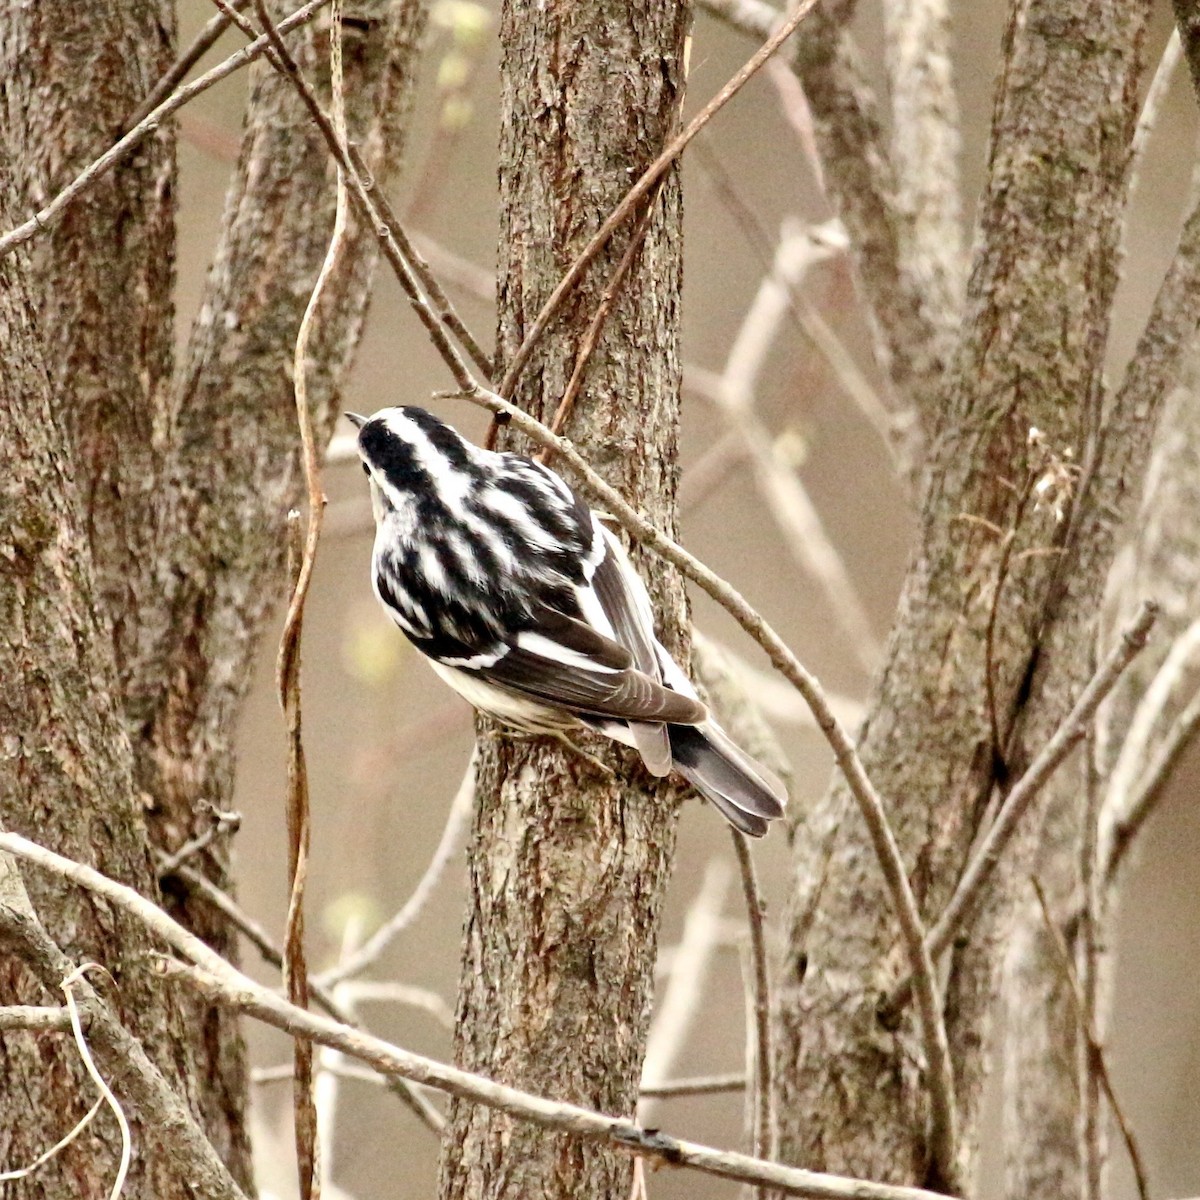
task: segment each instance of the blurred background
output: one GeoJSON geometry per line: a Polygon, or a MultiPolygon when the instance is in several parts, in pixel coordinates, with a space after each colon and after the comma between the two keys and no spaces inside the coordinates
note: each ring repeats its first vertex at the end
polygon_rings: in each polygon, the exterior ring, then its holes
{"type": "MultiPolygon", "coordinates": [[[[735,584],[855,715],[888,628],[914,530],[905,492],[894,480],[888,448],[862,406],[877,378],[846,258],[823,251],[798,286],[855,363],[860,379],[833,369],[788,310],[758,376],[755,409],[810,498],[860,602],[868,630],[855,637],[798,559],[703,386],[687,389],[683,420],[682,536],[687,547],[735,584]]],[[[330,504],[304,631],[304,723],[313,805],[313,860],[308,897],[310,966],[320,971],[405,902],[438,847],[473,743],[471,716],[389,625],[369,588],[370,526],[363,475],[352,462],[324,474],[330,504]]],[[[1117,989],[1109,1055],[1117,1088],[1143,1147],[1156,1197],[1200,1192],[1200,809],[1194,801],[1200,763],[1194,755],[1145,835],[1122,904],[1117,989]]],[[[704,147],[684,160],[686,262],[683,346],[690,379],[722,373],[784,229],[794,243],[830,216],[792,119],[796,98],[767,70],[710,125],[704,147]]],[[[490,346],[495,321],[489,295],[496,241],[497,4],[438,0],[430,29],[403,185],[393,199],[411,227],[430,240],[429,254],[480,341],[490,346]]],[[[742,1071],[746,1045],[740,960],[742,904],[729,838],[719,817],[693,802],[682,813],[677,864],[664,919],[663,948],[692,937],[685,962],[699,1006],[664,1072],[670,1078],[742,1071]]],[[[462,835],[426,906],[367,976],[406,985],[397,995],[359,1000],[372,1030],[417,1052],[449,1058],[463,907],[462,835]]],[[[278,937],[286,913],[285,738],[274,690],[274,642],[264,645],[241,731],[237,807],[244,817],[235,859],[242,905],[278,937]]],[[[1132,218],[1109,370],[1118,373],[1143,323],[1176,237],[1197,147],[1196,106],[1185,70],[1178,71],[1152,138],[1132,218]]],[[[334,1181],[354,1198],[433,1195],[437,1142],[396,1100],[372,1084],[348,1078],[339,1084],[331,1154],[334,1181]]],[[[225,188],[238,145],[247,76],[239,73],[183,110],[181,119],[179,332],[185,338],[220,227],[225,188]]],[[[383,270],[344,406],[366,413],[394,403],[421,403],[451,382],[388,272],[383,270]]],[[[956,70],[963,121],[964,214],[970,222],[986,162],[987,130],[1005,6],[997,0],[955,7],[956,70]]],[[[794,770],[793,805],[804,806],[826,789],[832,760],[788,689],[766,683],[766,660],[707,596],[692,594],[697,628],[744,661],[794,770]]],[[[295,1195],[288,1086],[256,1084],[256,1137],[263,1194],[295,1195]]],[[[664,1100],[648,1116],[671,1133],[725,1147],[742,1146],[742,1098],[727,1094],[664,1100]]],[[[697,15],[686,117],[716,92],[753,51],[752,43],[707,16],[697,15]]],[[[778,832],[754,849],[773,918],[782,912],[790,871],[787,839],[778,832]]],[[[662,1170],[647,1180],[654,1200],[731,1196],[735,1185],[662,1170]]],[[[284,1038],[249,1025],[254,1064],[263,1070],[291,1061],[284,1038]]],[[[486,422],[479,409],[430,404],[470,437],[481,438],[486,422]]],[[[867,5],[858,31],[869,63],[881,59],[877,6],[867,5]]],[[[186,43],[212,13],[205,0],[182,0],[180,41],[186,43]]],[[[980,1195],[998,1195],[998,1124],[983,1155],[980,1195]]],[[[1169,31],[1169,6],[1163,5],[1147,55],[1153,69],[1169,31]]],[[[1114,1195],[1129,1194],[1123,1154],[1114,1146],[1114,1195]]],[[[209,57],[224,56],[239,44],[228,34],[209,57]]],[[[664,970],[658,1003],[670,993],[672,975],[664,970]]],[[[246,950],[247,967],[276,983],[246,950]]]]}

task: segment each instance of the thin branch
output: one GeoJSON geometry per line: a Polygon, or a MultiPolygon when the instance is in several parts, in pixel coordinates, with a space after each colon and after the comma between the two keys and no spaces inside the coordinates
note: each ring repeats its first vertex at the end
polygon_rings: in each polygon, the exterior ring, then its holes
{"type": "Polygon", "coordinates": [[[158,864],[158,874],[160,878],[173,873],[189,859],[196,855],[213,843],[219,837],[235,834],[239,830],[242,820],[242,815],[234,811],[227,812],[211,811],[212,820],[208,828],[195,837],[186,841],[172,854],[161,857],[158,864]]]}
{"type": "Polygon", "coordinates": [[[755,1157],[771,1161],[775,1157],[777,1137],[775,1114],[775,1091],[772,1068],[771,1018],[772,1012],[770,982],[765,936],[765,903],[760,890],[749,841],[739,830],[731,828],[730,832],[738,862],[748,919],[753,1003],[753,1020],[755,1061],[754,1100],[755,1111],[753,1153],[755,1157]]]}
{"type": "MultiPolygon", "coordinates": [[[[122,1096],[149,1126],[157,1131],[159,1150],[200,1200],[245,1200],[244,1194],[187,1107],[102,996],[82,977],[71,986],[82,1027],[86,1029],[90,1048],[110,1075],[121,1080],[122,1096]]],[[[0,948],[26,961],[36,978],[49,990],[58,989],[77,967],[48,934],[29,900],[15,858],[0,851],[0,948]]],[[[155,913],[197,944],[204,945],[130,887],[105,880],[155,913]]],[[[38,853],[68,864],[70,860],[38,848],[38,853]]],[[[98,880],[106,878],[88,867],[98,880]]],[[[0,832],[0,839],[17,836],[0,832]]]]}
{"type": "MultiPolygon", "coordinates": [[[[231,19],[227,13],[219,12],[213,15],[190,44],[176,59],[142,102],[124,122],[124,128],[129,129],[140,123],[171,94],[191,70],[231,25],[231,19]]],[[[248,0],[231,0],[230,7],[236,10],[244,8],[248,0]]]]}
{"type": "MultiPolygon", "coordinates": [[[[278,692],[288,735],[287,816],[290,892],[285,933],[283,979],[289,999],[303,1009],[309,1002],[308,970],[304,947],[304,903],[310,851],[311,823],[307,769],[302,733],[301,649],[305,606],[316,558],[325,504],[320,464],[307,390],[308,348],[322,294],[340,263],[346,242],[348,203],[345,171],[337,169],[335,216],[329,243],[297,332],[293,358],[293,385],[308,500],[308,518],[303,547],[282,632],[277,665],[278,692]]],[[[297,1163],[301,1200],[319,1200],[322,1176],[318,1117],[314,1091],[312,1044],[298,1039],[295,1044],[294,1116],[297,1163]]],[[[347,141],[343,84],[341,0],[332,0],[329,44],[332,127],[340,143],[347,141]]],[[[273,65],[277,60],[299,88],[303,75],[275,27],[264,0],[255,0],[255,11],[274,48],[273,65]]]]}
{"type": "Polygon", "coordinates": [[[117,1122],[121,1139],[121,1153],[118,1168],[110,1193],[110,1200],[119,1200],[132,1161],[132,1138],[129,1124],[123,1109],[96,1064],[84,1035],[77,1001],[72,989],[78,985],[90,969],[104,970],[94,963],[84,963],[75,969],[61,984],[75,1042],[86,1070],[117,1122]]]}
{"type": "Polygon", "coordinates": [[[902,269],[910,278],[920,279],[944,310],[961,309],[966,275],[960,232],[961,201],[958,163],[960,120],[951,67],[949,0],[891,0],[883,5],[885,58],[891,103],[891,155],[896,181],[895,203],[902,214],[907,235],[901,258],[902,269]]]}
{"type": "MultiPolygon", "coordinates": [[[[1145,689],[1125,728],[1120,751],[1109,774],[1107,789],[1115,802],[1127,801],[1142,774],[1154,740],[1178,690],[1200,657],[1200,618],[1194,620],[1173,639],[1153,678],[1145,689]]],[[[1102,857],[1107,857],[1108,847],[1102,844],[1102,857]]],[[[1110,835],[1102,833],[1102,842],[1107,842],[1110,835]]]]}
{"type": "MultiPolygon", "coordinates": [[[[796,281],[784,276],[788,289],[789,312],[798,328],[822,357],[843,391],[877,433],[897,467],[893,420],[880,398],[840,339],[816,307],[796,286],[796,281]]],[[[764,223],[741,195],[732,177],[707,141],[699,138],[695,148],[696,160],[708,175],[717,195],[741,232],[765,275],[776,273],[774,265],[778,251],[764,223]]],[[[809,229],[810,236],[822,240],[829,248],[844,252],[850,247],[844,226],[834,219],[809,229]]],[[[795,76],[776,59],[767,68],[777,67],[799,88],[795,76]]]]}
{"type": "Polygon", "coordinates": [[[821,587],[861,666],[870,673],[878,661],[879,645],[868,616],[841,557],[795,470],[782,460],[776,443],[753,407],[758,378],[779,331],[783,316],[791,309],[793,290],[811,266],[840,251],[836,237],[825,228],[785,233],[732,344],[721,376],[717,380],[693,369],[687,373],[688,385],[712,400],[742,442],[754,471],[755,481],[795,558],[821,587]]]}
{"type": "Polygon", "coordinates": [[[1200,728],[1200,692],[1197,692],[1169,730],[1140,778],[1125,808],[1115,819],[1107,843],[1107,854],[1101,859],[1100,872],[1106,887],[1111,887],[1118,875],[1134,842],[1163,795],[1183,754],[1195,741],[1200,728]]]}
{"type": "Polygon", "coordinates": [[[1175,71],[1182,56],[1182,45],[1178,28],[1174,28],[1169,37],[1143,102],[1142,108],[1130,143],[1127,190],[1131,195],[1140,181],[1140,169],[1151,133],[1157,122],[1160,111],[1173,79],[1175,71]]]}
{"type": "MultiPolygon", "coordinates": [[[[299,72],[289,70],[273,45],[269,48],[270,60],[294,86],[348,183],[351,198],[375,232],[383,253],[413,308],[459,387],[469,390],[480,386],[449,334],[450,326],[434,305],[440,305],[442,312],[453,309],[447,298],[441,293],[426,266],[416,253],[397,219],[375,187],[362,159],[337,132],[331,119],[299,72]]],[[[482,353],[474,342],[470,355],[482,353]]],[[[232,16],[240,28],[243,24],[241,17],[232,16]]],[[[284,32],[284,22],[276,26],[279,33],[284,32]]]]}
{"type": "MultiPolygon", "coordinates": [[[[145,139],[156,132],[166,118],[206,90],[265,53],[269,46],[268,37],[263,35],[166,99],[106,151],[94,160],[32,217],[0,237],[0,259],[58,220],[62,213],[75,199],[128,155],[145,139]]],[[[284,33],[310,21],[330,0],[311,0],[278,24],[279,32],[284,33]]]]}
{"type": "Polygon", "coordinates": [[[638,1092],[641,1098],[667,1099],[703,1095],[723,1094],[744,1091],[747,1084],[747,1076],[743,1073],[724,1074],[700,1077],[682,1078],[658,1084],[643,1085],[638,1092]]]}
{"type": "MultiPolygon", "coordinates": [[[[927,948],[934,958],[946,950],[971,913],[1018,825],[1045,784],[1078,743],[1084,739],[1098,707],[1145,645],[1159,611],[1156,604],[1144,602],[1117,642],[1079,696],[1074,706],[1007,796],[991,828],[964,871],[956,889],[928,936],[927,948]]],[[[889,1017],[908,1001],[912,980],[902,979],[881,1004],[881,1013],[889,1017]]]]}
{"type": "Polygon", "coordinates": [[[700,0],[700,8],[739,32],[759,41],[770,36],[779,26],[783,19],[782,14],[772,5],[763,0],[700,0]]]}
{"type": "Polygon", "coordinates": [[[783,640],[732,586],[645,520],[581,458],[568,441],[554,438],[543,425],[493,393],[477,388],[463,396],[494,413],[504,414],[513,425],[540,445],[552,445],[593,497],[643,544],[655,550],[722,605],[766,652],[771,662],[800,691],[832,749],[865,822],[900,928],[913,976],[918,985],[918,1017],[930,1075],[934,1136],[931,1142],[939,1167],[954,1176],[956,1124],[952,1071],[932,961],[926,949],[923,926],[904,864],[883,805],[848,735],[837,720],[817,679],[804,667],[783,640]]]}
{"type": "Polygon", "coordinates": [[[1190,0],[1172,0],[1176,24],[1190,71],[1194,89],[1200,98],[1200,12],[1190,0]]]}
{"type": "Polygon", "coordinates": [[[1038,469],[1031,469],[1019,495],[1011,526],[1003,533],[999,558],[985,633],[984,679],[991,740],[992,763],[1006,769],[1004,758],[1006,739],[1000,733],[995,674],[995,635],[1000,609],[1000,603],[1014,546],[1040,473],[1038,469]]]}
{"type": "Polygon", "coordinates": [[[627,1152],[737,1182],[768,1184],[784,1194],[822,1200],[946,1200],[941,1194],[921,1189],[877,1183],[767,1163],[736,1152],[726,1152],[640,1128],[634,1122],[566,1103],[549,1100],[402,1049],[373,1036],[296,1007],[242,973],[151,902],[131,888],[15,834],[0,831],[0,850],[54,873],[104,898],[143,924],[195,967],[164,958],[160,966],[165,976],[183,980],[214,1001],[242,1011],[290,1034],[335,1048],[384,1072],[430,1086],[470,1103],[480,1103],[543,1127],[598,1141],[627,1152]]]}
{"type": "Polygon", "coordinates": [[[441,838],[425,871],[408,898],[396,913],[387,921],[356,951],[314,979],[314,983],[326,988],[331,988],[359,974],[377,962],[389,945],[417,919],[440,881],[450,860],[456,852],[473,810],[477,749],[473,749],[463,776],[451,804],[441,838]]]}
{"type": "MultiPolygon", "coordinates": [[[[1082,1023],[1085,1030],[1100,1029],[1097,1021],[1103,912],[1104,899],[1098,884],[1098,829],[1101,800],[1101,789],[1097,758],[1097,727],[1094,718],[1089,724],[1083,752],[1084,811],[1079,851],[1079,882],[1082,899],[1082,913],[1077,944],[1082,963],[1080,998],[1082,1002],[1082,1023]]],[[[1086,1050],[1079,1055],[1078,1071],[1082,1109],[1081,1136],[1084,1180],[1084,1200],[1103,1200],[1104,1132],[1101,1111],[1101,1082],[1095,1056],[1086,1050]]],[[[1095,670],[1095,644],[1094,639],[1090,655],[1090,670],[1095,670]]]]}
{"type": "Polygon", "coordinates": [[[43,1006],[11,1005],[13,1006],[0,1006],[0,1033],[21,1030],[27,1030],[33,1032],[69,1032],[71,1028],[70,1015],[65,1007],[55,1005],[43,1006]]]}
{"type": "MultiPolygon", "coordinates": [[[[44,1151],[24,1167],[0,1171],[0,1183],[19,1180],[27,1177],[35,1172],[73,1142],[90,1124],[106,1101],[102,1094],[93,1104],[86,1114],[77,1121],[70,1131],[51,1147],[44,1151]]],[[[68,1016],[67,1030],[71,1029],[68,1016]]]]}
{"type": "Polygon", "coordinates": [[[818,0],[803,0],[791,15],[649,166],[576,257],[541,309],[509,364],[497,391],[501,397],[511,397],[521,373],[535,347],[561,304],[617,228],[625,221],[692,140],[741,89],[776,51],[814,7],[818,0]]]}
{"type": "MultiPolygon", "coordinates": [[[[224,892],[205,876],[187,867],[180,867],[173,873],[196,894],[216,909],[256,947],[265,962],[279,970],[283,967],[284,953],[261,925],[246,913],[224,892]]],[[[420,1093],[403,1079],[392,1079],[390,1088],[432,1133],[439,1136],[445,1127],[443,1118],[420,1093]]],[[[337,1021],[357,1028],[359,1023],[354,1016],[317,977],[309,981],[311,993],[316,1002],[337,1021]]]]}
{"type": "MultiPolygon", "coordinates": [[[[579,347],[571,375],[550,424],[550,430],[556,434],[562,433],[581,389],[584,374],[617,296],[640,250],[651,223],[664,182],[661,178],[646,200],[645,208],[633,230],[629,242],[602,295],[579,347]]],[[[552,461],[553,453],[550,448],[544,448],[539,456],[541,462],[548,464],[552,461]]]]}
{"type": "Polygon", "coordinates": [[[1147,1174],[1134,1132],[1119,1102],[1108,1069],[1103,1047],[1093,1024],[1088,1017],[1085,1001],[1071,955],[1062,932],[1053,918],[1044,890],[1036,878],[1030,878],[1063,975],[1068,984],[1081,1033],[1086,1043],[1088,1055],[1103,1087],[1106,1096],[1123,1138],[1131,1163],[1140,1200],[1149,1200],[1150,1195],[1147,1174]]]}
{"type": "Polygon", "coordinates": [[[447,246],[429,236],[414,230],[410,236],[413,248],[429,265],[431,269],[450,284],[476,299],[492,304],[495,299],[495,273],[458,254],[447,246]]]}

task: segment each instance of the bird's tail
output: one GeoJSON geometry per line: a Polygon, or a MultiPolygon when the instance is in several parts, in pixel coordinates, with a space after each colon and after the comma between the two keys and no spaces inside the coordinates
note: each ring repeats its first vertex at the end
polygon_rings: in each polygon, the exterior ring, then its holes
{"type": "Polygon", "coordinates": [[[697,726],[672,724],[667,727],[674,767],[738,829],[748,835],[761,838],[766,832],[770,821],[782,817],[787,796],[782,780],[739,748],[715,721],[709,720],[697,726]]]}

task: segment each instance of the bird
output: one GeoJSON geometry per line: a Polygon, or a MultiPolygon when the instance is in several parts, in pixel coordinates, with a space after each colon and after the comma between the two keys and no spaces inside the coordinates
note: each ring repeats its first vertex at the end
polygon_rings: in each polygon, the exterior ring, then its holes
{"type": "Polygon", "coordinates": [[[617,537],[554,469],[524,455],[479,448],[421,406],[385,407],[369,417],[346,413],[357,430],[357,450],[368,481],[376,530],[371,561],[371,586],[387,614],[443,680],[485,715],[524,733],[558,736],[583,726],[637,751],[650,774],[661,778],[677,771],[739,831],[758,838],[785,812],[786,790],[778,777],[735,744],[710,713],[689,678],[656,637],[650,595],[617,537]]]}

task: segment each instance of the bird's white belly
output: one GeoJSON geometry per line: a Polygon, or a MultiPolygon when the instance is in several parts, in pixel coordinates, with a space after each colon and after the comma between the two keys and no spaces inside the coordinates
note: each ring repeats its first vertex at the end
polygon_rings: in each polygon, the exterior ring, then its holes
{"type": "Polygon", "coordinates": [[[431,666],[442,679],[477,709],[496,720],[527,732],[557,732],[577,724],[575,718],[563,710],[549,707],[513,694],[487,682],[465,671],[428,659],[431,666]]]}

